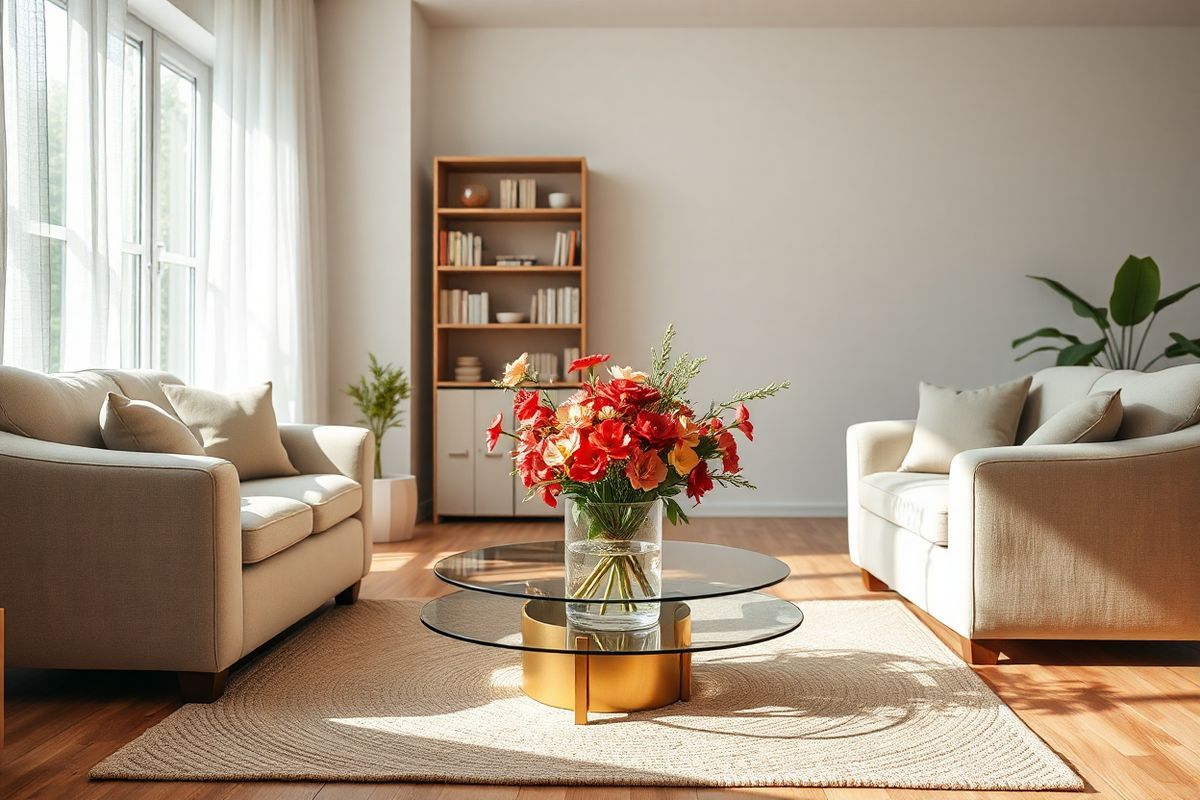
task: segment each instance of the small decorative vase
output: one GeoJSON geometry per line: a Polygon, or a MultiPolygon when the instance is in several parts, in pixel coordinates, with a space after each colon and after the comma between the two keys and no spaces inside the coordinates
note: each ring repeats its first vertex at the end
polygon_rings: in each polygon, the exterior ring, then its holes
{"type": "Polygon", "coordinates": [[[460,200],[463,206],[471,208],[484,207],[487,205],[490,199],[490,191],[485,185],[479,184],[468,184],[463,187],[460,194],[460,200]]]}
{"type": "Polygon", "coordinates": [[[565,497],[565,570],[568,595],[579,600],[606,600],[610,602],[567,602],[567,618],[575,628],[610,631],[634,630],[655,625],[659,619],[661,602],[637,602],[640,598],[661,598],[662,501],[635,503],[581,503],[565,497]]]}

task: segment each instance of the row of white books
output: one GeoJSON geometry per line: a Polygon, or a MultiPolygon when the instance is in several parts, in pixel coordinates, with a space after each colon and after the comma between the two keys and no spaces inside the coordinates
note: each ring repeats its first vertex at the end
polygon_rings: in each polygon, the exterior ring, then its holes
{"type": "Polygon", "coordinates": [[[578,287],[560,287],[554,288],[539,289],[531,299],[530,321],[536,324],[580,324],[580,291],[578,287]]]}
{"type": "Polygon", "coordinates": [[[441,244],[442,254],[439,263],[450,266],[481,266],[483,262],[483,238],[478,234],[460,231],[442,232],[447,241],[441,244]]]}
{"type": "Polygon", "coordinates": [[[503,179],[499,180],[500,192],[500,207],[505,209],[522,208],[536,208],[537,188],[536,180],[528,178],[521,179],[503,179]]]}
{"type": "Polygon", "coordinates": [[[552,265],[557,266],[577,266],[576,255],[579,249],[581,237],[581,232],[577,230],[556,233],[554,254],[552,265]]]}
{"type": "Polygon", "coordinates": [[[451,290],[441,290],[439,294],[439,321],[450,324],[488,324],[490,317],[488,292],[470,293],[465,290],[453,289],[451,290]]]}
{"type": "Polygon", "coordinates": [[[529,353],[528,362],[540,383],[553,383],[559,380],[559,360],[557,355],[549,353],[529,353]]]}

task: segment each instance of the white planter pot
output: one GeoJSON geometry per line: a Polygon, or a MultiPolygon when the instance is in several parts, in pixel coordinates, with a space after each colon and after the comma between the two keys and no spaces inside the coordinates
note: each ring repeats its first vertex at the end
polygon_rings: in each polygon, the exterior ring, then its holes
{"type": "Polygon", "coordinates": [[[416,477],[412,475],[385,476],[384,478],[373,480],[373,508],[372,537],[374,542],[389,542],[409,540],[412,536],[415,526],[418,502],[416,477]]]}

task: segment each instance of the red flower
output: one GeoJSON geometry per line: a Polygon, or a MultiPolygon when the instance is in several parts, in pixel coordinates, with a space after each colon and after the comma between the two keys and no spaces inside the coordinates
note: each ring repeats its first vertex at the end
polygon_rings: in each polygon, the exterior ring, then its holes
{"type": "Polygon", "coordinates": [[[553,508],[557,506],[555,498],[561,491],[561,485],[556,483],[551,484],[543,484],[538,490],[543,501],[549,506],[553,508]]]}
{"type": "Polygon", "coordinates": [[[750,417],[749,412],[743,402],[737,410],[735,426],[744,433],[749,441],[753,441],[753,426],[750,421],[750,417]]]}
{"type": "Polygon", "coordinates": [[[615,419],[609,419],[601,422],[593,429],[589,437],[589,441],[591,445],[603,451],[609,459],[618,460],[629,458],[634,445],[634,440],[625,423],[615,419]]]}
{"type": "Polygon", "coordinates": [[[555,421],[555,416],[554,412],[542,405],[538,405],[529,418],[523,421],[523,425],[532,430],[537,430],[552,425],[555,421]]]}
{"type": "Polygon", "coordinates": [[[523,421],[532,417],[540,406],[540,397],[536,392],[525,390],[519,390],[514,397],[513,408],[517,419],[523,421]]]}
{"type": "Polygon", "coordinates": [[[740,471],[740,465],[736,441],[730,432],[726,430],[722,430],[716,437],[717,443],[722,460],[722,468],[725,473],[734,474],[740,471]]]}
{"type": "Polygon", "coordinates": [[[657,449],[672,444],[677,437],[677,427],[674,419],[668,415],[642,411],[638,413],[632,431],[654,448],[657,449]]]}
{"type": "Polygon", "coordinates": [[[488,451],[492,452],[497,444],[502,433],[503,412],[497,414],[492,423],[488,428],[486,442],[488,451]]]}
{"type": "Polygon", "coordinates": [[[567,373],[577,372],[581,372],[602,363],[609,361],[611,357],[609,354],[598,354],[596,355],[591,355],[572,361],[567,368],[567,373]]]}
{"type": "Polygon", "coordinates": [[[687,496],[694,499],[697,505],[705,494],[713,489],[714,484],[709,472],[707,461],[701,460],[688,474],[686,493],[687,496]]]}
{"type": "Polygon", "coordinates": [[[572,456],[567,475],[573,480],[582,483],[592,483],[604,478],[608,465],[608,457],[604,451],[589,444],[583,444],[572,456]]]}
{"type": "Polygon", "coordinates": [[[596,386],[595,391],[596,398],[601,401],[603,405],[611,405],[623,413],[628,413],[658,400],[661,396],[659,390],[649,385],[625,379],[616,379],[596,386]]]}
{"type": "Polygon", "coordinates": [[[520,436],[514,459],[516,468],[522,479],[523,484],[527,489],[542,481],[549,480],[553,475],[553,471],[544,461],[541,453],[544,441],[531,430],[524,430],[520,436]]]}

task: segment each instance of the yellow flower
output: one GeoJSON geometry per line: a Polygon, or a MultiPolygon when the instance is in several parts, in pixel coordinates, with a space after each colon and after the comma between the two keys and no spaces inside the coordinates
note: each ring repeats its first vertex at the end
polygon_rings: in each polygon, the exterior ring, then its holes
{"type": "Polygon", "coordinates": [[[700,439],[700,428],[687,416],[682,416],[677,419],[677,433],[680,441],[687,446],[693,448],[699,445],[700,439]]]}
{"type": "Polygon", "coordinates": [[[629,380],[636,383],[645,383],[648,379],[648,375],[643,372],[634,370],[632,367],[623,367],[614,365],[609,367],[609,371],[614,379],[622,379],[629,380]]]}
{"type": "Polygon", "coordinates": [[[544,446],[542,456],[543,460],[547,465],[552,467],[564,465],[566,461],[579,447],[580,439],[577,431],[571,431],[570,433],[547,439],[544,446]]]}
{"type": "Polygon", "coordinates": [[[576,403],[565,403],[557,408],[556,415],[560,427],[578,427],[590,424],[595,412],[590,406],[586,406],[576,403]]]}
{"type": "Polygon", "coordinates": [[[599,421],[615,418],[620,416],[620,411],[616,408],[612,406],[606,406],[601,409],[597,415],[599,421]]]}
{"type": "Polygon", "coordinates": [[[698,464],[700,460],[698,455],[695,450],[684,441],[678,441],[670,452],[668,456],[669,461],[679,475],[687,475],[698,464]]]}
{"type": "Polygon", "coordinates": [[[509,387],[514,387],[531,377],[528,361],[528,353],[523,353],[513,362],[506,364],[504,375],[501,381],[502,384],[509,387]]]}

